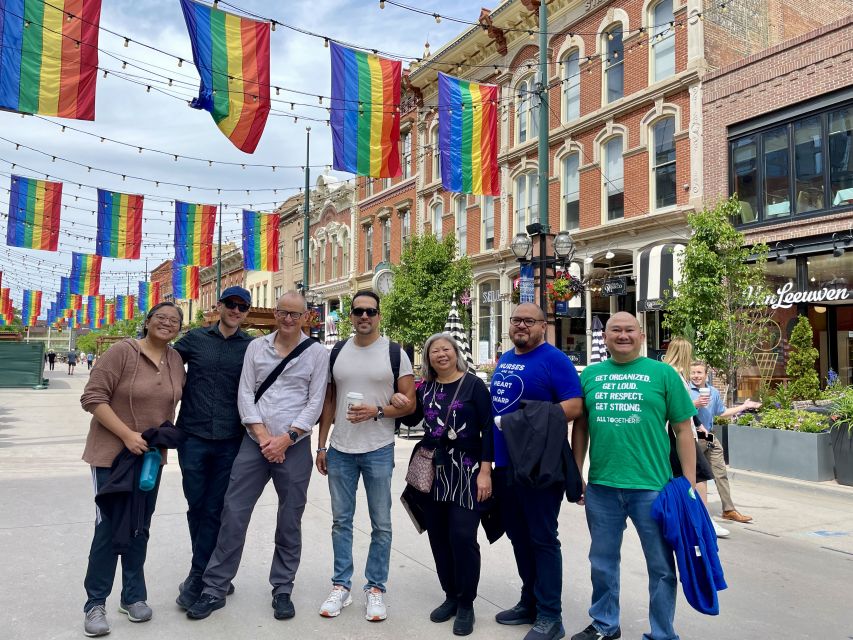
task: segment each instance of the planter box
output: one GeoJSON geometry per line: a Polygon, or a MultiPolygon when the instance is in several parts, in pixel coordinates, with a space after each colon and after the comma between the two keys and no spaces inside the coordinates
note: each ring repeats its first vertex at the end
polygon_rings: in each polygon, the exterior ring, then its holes
{"type": "Polygon", "coordinates": [[[827,481],[835,478],[831,433],[806,433],[754,427],[730,424],[728,430],[728,446],[730,465],[735,468],[812,481],[827,481]]]}
{"type": "Polygon", "coordinates": [[[844,485],[853,486],[853,436],[847,426],[833,427],[831,431],[832,441],[832,447],[834,456],[835,474],[837,482],[844,485]]]}

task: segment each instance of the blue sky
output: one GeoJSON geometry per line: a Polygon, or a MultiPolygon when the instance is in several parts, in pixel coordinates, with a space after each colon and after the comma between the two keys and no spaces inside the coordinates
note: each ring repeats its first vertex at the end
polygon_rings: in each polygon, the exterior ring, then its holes
{"type": "MultiPolygon", "coordinates": [[[[35,118],[0,112],[0,137],[58,156],[55,160],[0,140],[0,210],[8,211],[9,173],[41,178],[47,173],[64,183],[61,236],[59,253],[1,247],[0,270],[17,306],[24,288],[39,288],[51,294],[70,267],[71,250],[94,252],[96,214],[71,208],[94,209],[95,188],[77,187],[76,182],[122,192],[146,194],[143,232],[148,234],[143,249],[150,269],[172,256],[170,199],[215,203],[221,200],[234,205],[225,217],[224,239],[239,240],[240,229],[239,207],[252,204],[259,210],[271,210],[273,201],[283,201],[305,182],[301,170],[239,169],[173,159],[110,144],[35,118]],[[89,166],[181,184],[239,189],[276,188],[278,192],[219,196],[213,191],[161,186],[91,171],[61,161],[63,157],[89,166]]],[[[96,134],[167,152],[224,161],[301,166],[305,156],[305,125],[311,125],[311,165],[331,164],[331,129],[320,123],[293,122],[292,118],[271,115],[258,148],[251,156],[238,151],[217,129],[208,113],[191,109],[184,102],[110,76],[98,78],[95,122],[57,119],[53,121],[96,134]]],[[[378,0],[339,1],[333,0],[232,0],[233,6],[336,39],[407,56],[420,56],[427,37],[434,51],[467,28],[448,20],[437,24],[432,17],[419,15],[391,5],[380,11],[378,0]]],[[[103,0],[101,26],[189,60],[192,54],[178,0],[103,0]]],[[[279,26],[271,37],[271,84],[328,96],[330,89],[329,53],[321,40],[279,26]]],[[[139,61],[176,81],[188,82],[191,88],[172,88],[190,98],[199,80],[194,68],[133,43],[125,49],[124,40],[101,31],[99,47],[123,60],[139,61]]],[[[144,261],[122,261],[104,258],[101,293],[123,293],[131,271],[131,289],[146,267],[144,261]]],[[[484,3],[480,0],[407,0],[425,10],[475,22],[484,3]]],[[[325,110],[296,106],[292,114],[326,118],[325,110]]],[[[277,98],[317,104],[317,99],[283,92],[277,98]]],[[[121,62],[101,53],[100,66],[120,70],[121,62]]],[[[273,109],[290,110],[289,104],[273,103],[273,109]]],[[[0,236],[5,239],[5,218],[0,218],[0,236]]],[[[312,183],[323,169],[312,169],[312,183]]]]}

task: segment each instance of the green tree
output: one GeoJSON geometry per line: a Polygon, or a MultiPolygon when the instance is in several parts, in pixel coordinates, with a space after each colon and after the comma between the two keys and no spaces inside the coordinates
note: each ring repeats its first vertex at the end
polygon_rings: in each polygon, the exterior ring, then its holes
{"type": "Polygon", "coordinates": [[[664,325],[674,333],[692,340],[697,357],[705,360],[710,367],[719,370],[728,380],[730,394],[734,397],[737,369],[751,363],[754,353],[766,339],[768,323],[772,312],[763,302],[768,290],[765,282],[764,267],[768,252],[766,244],[744,247],[744,236],[733,227],[730,221],[741,211],[736,196],[718,203],[716,207],[688,214],[688,224],[692,231],[681,260],[682,281],[674,287],[674,298],[669,301],[664,325]]]}
{"type": "Polygon", "coordinates": [[[443,329],[453,296],[471,287],[472,281],[470,260],[466,257],[456,258],[456,240],[452,234],[439,241],[433,235],[415,236],[405,245],[399,265],[391,265],[394,276],[394,287],[382,300],[383,329],[392,340],[420,348],[429,336],[443,329]]]}
{"type": "Polygon", "coordinates": [[[800,316],[791,334],[789,343],[791,347],[786,368],[786,373],[790,380],[788,389],[793,399],[802,400],[815,400],[820,398],[820,384],[816,364],[819,354],[818,350],[813,346],[813,331],[807,317],[800,316]]]}
{"type": "Polygon", "coordinates": [[[91,331],[84,335],[77,335],[75,342],[76,349],[87,353],[95,351],[97,338],[103,336],[113,336],[136,337],[141,330],[141,327],[144,321],[144,315],[140,315],[131,320],[127,320],[117,321],[114,325],[99,330],[91,331]]]}
{"type": "Polygon", "coordinates": [[[337,326],[338,336],[339,340],[347,339],[352,333],[353,327],[350,315],[352,304],[352,299],[350,295],[346,295],[341,298],[341,305],[339,311],[339,318],[337,326]]]}

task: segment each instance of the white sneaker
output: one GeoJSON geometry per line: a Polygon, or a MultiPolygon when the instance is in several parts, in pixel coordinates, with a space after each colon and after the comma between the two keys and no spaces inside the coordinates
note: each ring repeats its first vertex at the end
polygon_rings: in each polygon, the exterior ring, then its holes
{"type": "Polygon", "coordinates": [[[350,591],[341,586],[336,585],[331,591],[327,599],[320,607],[319,614],[324,617],[335,617],[339,615],[343,608],[352,604],[352,599],[350,591]]]}
{"type": "Polygon", "coordinates": [[[366,611],[365,616],[367,621],[381,621],[387,619],[387,612],[383,592],[372,589],[365,589],[366,605],[366,611]]]}
{"type": "Polygon", "coordinates": [[[717,538],[727,538],[730,534],[729,530],[722,527],[712,520],[713,527],[717,538]]]}

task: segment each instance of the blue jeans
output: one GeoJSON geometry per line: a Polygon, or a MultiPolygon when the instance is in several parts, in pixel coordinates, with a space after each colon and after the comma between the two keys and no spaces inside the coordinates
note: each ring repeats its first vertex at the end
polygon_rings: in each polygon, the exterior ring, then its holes
{"type": "Polygon", "coordinates": [[[186,440],[178,449],[178,458],[182,474],[183,491],[188,504],[187,516],[192,546],[192,562],[189,576],[201,578],[215,548],[220,528],[220,518],[233,463],[241,446],[243,436],[221,440],[210,440],[189,434],[186,440]]]}
{"type": "Polygon", "coordinates": [[[348,454],[329,448],[327,455],[327,469],[333,519],[332,534],[334,565],[332,582],[349,590],[354,569],[352,556],[353,524],[359,475],[363,478],[372,530],[368,556],[365,569],[366,589],[375,587],[385,592],[389,569],[392,537],[391,516],[391,481],[394,464],[394,445],[390,444],[377,450],[360,454],[348,454]]]}
{"type": "Polygon", "coordinates": [[[630,518],[638,533],[647,565],[649,580],[649,617],[651,632],[643,635],[643,640],[679,640],[673,626],[675,611],[677,584],[673,552],[663,537],[658,524],[651,518],[651,507],[660,492],[648,490],[621,489],[590,483],[585,492],[586,515],[591,541],[589,556],[593,591],[589,614],[596,629],[603,634],[612,635],[619,627],[620,562],[622,541],[627,519],[630,518]]]}

